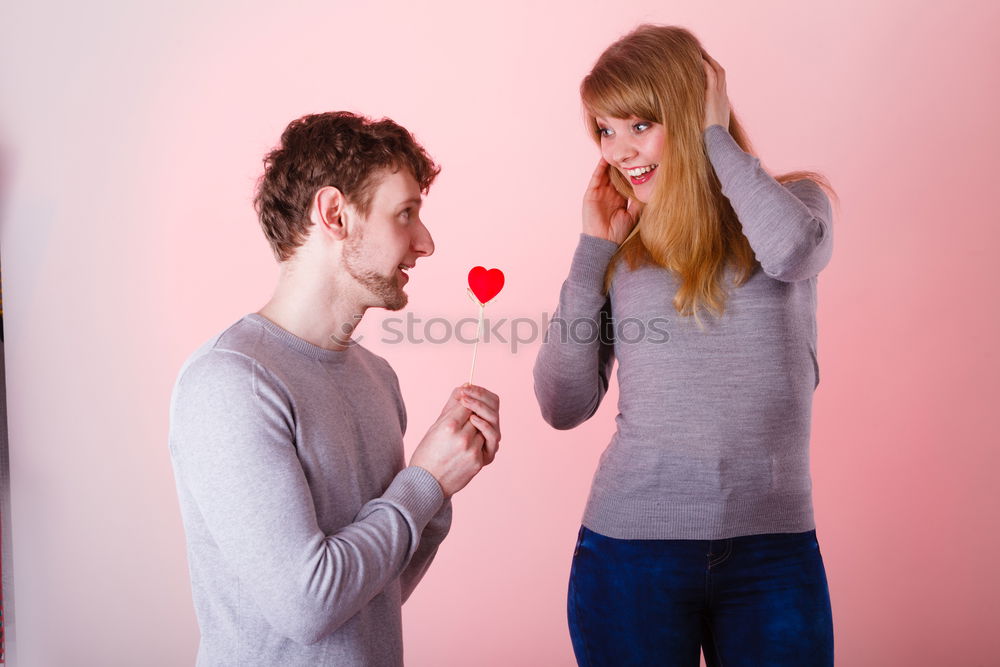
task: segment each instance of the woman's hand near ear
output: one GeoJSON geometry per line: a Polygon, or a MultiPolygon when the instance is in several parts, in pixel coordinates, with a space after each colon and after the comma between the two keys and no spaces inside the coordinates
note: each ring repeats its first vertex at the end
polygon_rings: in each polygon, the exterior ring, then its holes
{"type": "Polygon", "coordinates": [[[602,156],[593,174],[584,196],[582,216],[583,220],[582,233],[611,241],[620,245],[632,230],[636,223],[635,211],[631,203],[616,190],[611,182],[608,163],[602,156]]]}

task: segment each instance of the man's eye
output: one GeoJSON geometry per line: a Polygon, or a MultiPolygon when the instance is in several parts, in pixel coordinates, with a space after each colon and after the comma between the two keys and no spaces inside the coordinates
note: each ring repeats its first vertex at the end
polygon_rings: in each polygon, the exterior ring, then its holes
{"type": "Polygon", "coordinates": [[[411,210],[409,209],[404,209],[400,214],[400,215],[403,219],[407,220],[409,219],[411,214],[411,210]]]}

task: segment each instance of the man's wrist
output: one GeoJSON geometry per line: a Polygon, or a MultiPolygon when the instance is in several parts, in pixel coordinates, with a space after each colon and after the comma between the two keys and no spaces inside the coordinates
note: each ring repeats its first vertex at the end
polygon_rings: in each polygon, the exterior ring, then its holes
{"type": "Polygon", "coordinates": [[[425,473],[432,478],[433,478],[441,492],[444,501],[447,501],[451,496],[446,493],[443,486],[438,478],[427,468],[418,464],[410,464],[408,467],[417,469],[425,473]]]}

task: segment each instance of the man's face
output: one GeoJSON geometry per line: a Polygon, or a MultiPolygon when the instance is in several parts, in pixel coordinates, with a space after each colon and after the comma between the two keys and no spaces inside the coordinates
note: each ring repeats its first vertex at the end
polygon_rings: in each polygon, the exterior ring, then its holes
{"type": "Polygon", "coordinates": [[[418,257],[431,255],[435,248],[430,234],[420,218],[422,200],[419,185],[408,169],[402,168],[397,171],[384,170],[374,175],[377,184],[367,218],[357,218],[359,224],[352,230],[346,242],[343,256],[346,271],[375,298],[372,307],[381,307],[391,310],[399,310],[406,305],[408,298],[402,287],[410,280],[405,271],[413,267],[418,257]]]}

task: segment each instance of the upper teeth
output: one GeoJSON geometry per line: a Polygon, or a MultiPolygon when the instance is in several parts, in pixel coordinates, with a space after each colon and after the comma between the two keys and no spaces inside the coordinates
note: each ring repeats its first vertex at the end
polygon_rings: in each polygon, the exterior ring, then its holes
{"type": "Polygon", "coordinates": [[[652,170],[659,165],[654,164],[643,167],[625,170],[629,175],[633,177],[637,177],[652,170]]]}

